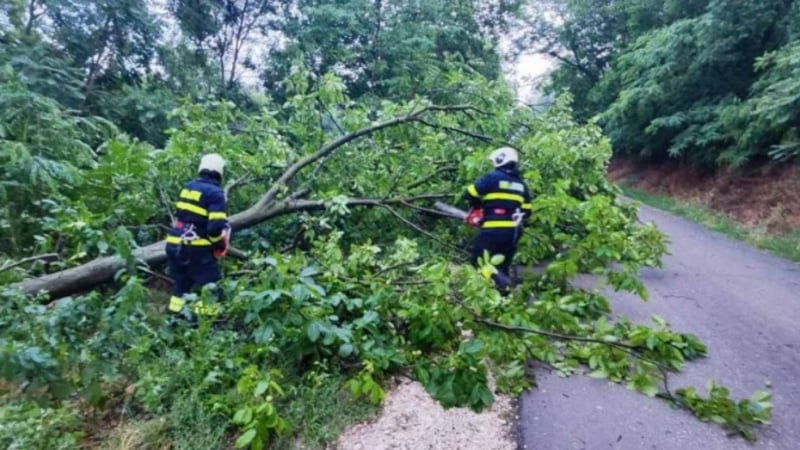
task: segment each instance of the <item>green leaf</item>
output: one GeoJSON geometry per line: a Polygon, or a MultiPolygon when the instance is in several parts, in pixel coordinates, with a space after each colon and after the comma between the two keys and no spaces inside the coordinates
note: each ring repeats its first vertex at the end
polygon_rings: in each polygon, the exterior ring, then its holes
{"type": "Polygon", "coordinates": [[[264,394],[267,390],[269,386],[269,382],[267,381],[262,381],[257,384],[257,385],[254,391],[254,395],[256,396],[260,396],[264,394]]]}
{"type": "Polygon", "coordinates": [[[487,407],[489,407],[494,403],[494,398],[490,390],[484,385],[480,385],[479,389],[481,402],[487,407]]]}
{"type": "Polygon", "coordinates": [[[430,380],[431,379],[430,374],[427,370],[421,367],[417,367],[415,370],[415,374],[417,379],[423,386],[427,386],[430,380]]]}
{"type": "Polygon", "coordinates": [[[490,262],[492,265],[497,266],[501,265],[505,260],[505,256],[501,254],[496,254],[491,257],[490,262]]]}
{"type": "Polygon", "coordinates": [[[647,385],[640,389],[640,392],[650,397],[653,397],[658,394],[658,387],[654,385],[647,385]]]}
{"type": "Polygon", "coordinates": [[[263,326],[255,330],[254,335],[254,341],[259,344],[264,344],[268,343],[273,336],[274,332],[272,326],[263,326]]]}
{"type": "Polygon", "coordinates": [[[236,440],[235,444],[237,448],[243,448],[249,446],[253,442],[258,432],[254,429],[249,429],[236,440]]]}
{"type": "Polygon", "coordinates": [[[338,355],[343,358],[349,357],[352,353],[353,353],[354,349],[353,345],[349,343],[345,343],[339,346],[338,355]]]}
{"type": "Polygon", "coordinates": [[[601,379],[608,378],[608,373],[604,370],[600,369],[592,371],[587,375],[590,376],[588,377],[601,379]]]}
{"type": "Polygon", "coordinates": [[[362,383],[358,380],[358,379],[354,378],[350,380],[349,380],[347,384],[350,390],[352,396],[356,397],[361,394],[362,383]]]}
{"type": "Polygon", "coordinates": [[[475,339],[473,339],[464,344],[463,348],[465,352],[469,354],[473,354],[477,353],[482,349],[484,345],[482,341],[475,339]]]}
{"type": "Polygon", "coordinates": [[[370,394],[370,399],[372,403],[376,405],[381,403],[384,398],[385,394],[382,388],[377,384],[373,384],[370,394]]]}
{"type": "Polygon", "coordinates": [[[709,417],[709,419],[713,422],[719,424],[724,424],[728,421],[723,417],[722,416],[715,414],[714,414],[709,417]]]}
{"type": "Polygon", "coordinates": [[[315,342],[319,339],[321,332],[322,328],[319,322],[314,321],[310,324],[306,334],[311,342],[315,342]]]}
{"type": "Polygon", "coordinates": [[[302,277],[311,277],[318,274],[320,270],[312,266],[311,267],[307,267],[303,269],[300,275],[302,277]]]}

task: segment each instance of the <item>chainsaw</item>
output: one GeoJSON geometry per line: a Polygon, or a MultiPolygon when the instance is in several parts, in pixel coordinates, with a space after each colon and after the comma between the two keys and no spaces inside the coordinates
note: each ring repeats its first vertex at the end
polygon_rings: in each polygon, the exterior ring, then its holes
{"type": "Polygon", "coordinates": [[[226,256],[230,248],[231,228],[226,226],[222,233],[222,238],[224,243],[224,247],[215,249],[213,250],[213,254],[216,259],[220,259],[226,256]]]}

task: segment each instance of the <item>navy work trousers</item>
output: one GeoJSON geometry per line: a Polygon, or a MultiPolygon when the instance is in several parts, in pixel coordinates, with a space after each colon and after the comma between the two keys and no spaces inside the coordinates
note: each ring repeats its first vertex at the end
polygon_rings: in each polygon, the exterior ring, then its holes
{"type": "Polygon", "coordinates": [[[218,261],[214,256],[211,247],[203,247],[181,246],[167,243],[166,249],[169,272],[174,281],[173,292],[173,297],[180,297],[189,292],[197,292],[207,284],[221,280],[222,276],[218,261]]]}
{"type": "Polygon", "coordinates": [[[478,259],[482,257],[485,251],[488,251],[490,259],[493,255],[500,254],[504,256],[503,262],[496,266],[499,273],[491,276],[499,290],[506,290],[510,288],[512,283],[510,275],[510,268],[517,248],[518,234],[518,230],[514,228],[497,228],[495,229],[481,229],[477,237],[475,245],[471,254],[471,261],[473,265],[478,266],[478,259]]]}

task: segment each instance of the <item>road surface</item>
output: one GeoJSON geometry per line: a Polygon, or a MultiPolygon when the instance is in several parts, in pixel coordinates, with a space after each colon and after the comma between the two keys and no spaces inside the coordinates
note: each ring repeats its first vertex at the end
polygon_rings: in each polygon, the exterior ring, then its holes
{"type": "Polygon", "coordinates": [[[694,333],[709,347],[706,359],[687,363],[684,373],[671,377],[671,389],[693,385],[705,396],[707,380],[713,379],[730,388],[734,397],[741,398],[764,386],[765,379],[772,381],[774,398],[773,424],[758,431],[759,441],[752,445],[740,438],[730,438],[720,426],[701,423],[687,412],[674,409],[661,400],[648,398],[618,385],[578,375],[565,379],[544,370],[537,371],[537,388],[522,396],[519,407],[519,439],[521,448],[541,450],[648,449],[671,450],[800,449],[800,266],[772,256],[686,220],[652,208],[642,207],[640,218],[646,222],[653,221],[670,237],[671,245],[662,270],[645,270],[642,275],[652,297],[645,303],[631,295],[611,294],[614,312],[624,314],[636,322],[647,323],[653,313],[662,316],[678,331],[694,333]]]}

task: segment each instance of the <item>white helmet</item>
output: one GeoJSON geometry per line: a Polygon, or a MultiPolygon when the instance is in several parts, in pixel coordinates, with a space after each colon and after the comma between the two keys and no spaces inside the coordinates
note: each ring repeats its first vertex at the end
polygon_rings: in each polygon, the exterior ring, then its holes
{"type": "Polygon", "coordinates": [[[207,154],[202,157],[198,170],[199,173],[205,170],[218,173],[222,177],[224,170],[225,162],[221,155],[215,153],[207,154]]]}
{"type": "Polygon", "coordinates": [[[497,168],[513,162],[513,163],[517,163],[519,159],[518,152],[514,148],[508,147],[500,147],[492,152],[488,158],[493,164],[495,168],[497,168]]]}

